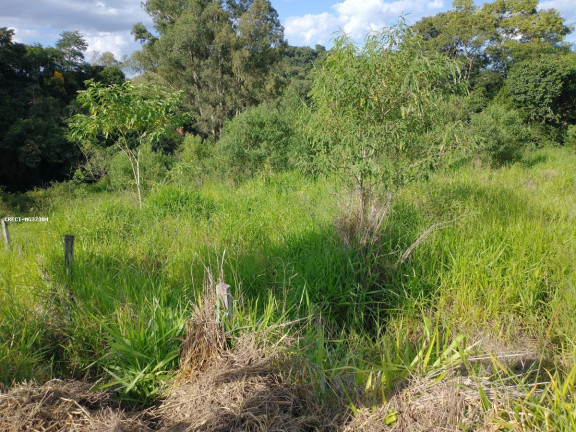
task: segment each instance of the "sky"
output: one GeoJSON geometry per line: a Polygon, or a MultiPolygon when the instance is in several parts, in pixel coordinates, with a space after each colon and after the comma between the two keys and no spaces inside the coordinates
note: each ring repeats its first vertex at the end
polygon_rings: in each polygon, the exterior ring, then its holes
{"type": "MultiPolygon", "coordinates": [[[[79,30],[85,37],[89,45],[87,59],[95,52],[112,52],[118,60],[139,48],[138,43],[134,42],[130,32],[134,24],[139,21],[151,28],[151,20],[140,6],[141,0],[0,0],[0,26],[15,29],[15,39],[26,44],[39,43],[45,46],[53,46],[62,31],[79,30]]],[[[343,31],[356,39],[361,39],[372,29],[377,29],[396,22],[402,14],[412,23],[425,16],[429,16],[447,10],[451,4],[450,0],[271,0],[272,5],[277,11],[285,30],[285,37],[291,45],[313,45],[320,44],[328,46],[336,31],[343,31]]],[[[576,22],[576,10],[573,0],[546,0],[540,2],[540,8],[557,8],[570,24],[576,22]]],[[[576,41],[576,37],[571,35],[570,41],[576,41]]]]}

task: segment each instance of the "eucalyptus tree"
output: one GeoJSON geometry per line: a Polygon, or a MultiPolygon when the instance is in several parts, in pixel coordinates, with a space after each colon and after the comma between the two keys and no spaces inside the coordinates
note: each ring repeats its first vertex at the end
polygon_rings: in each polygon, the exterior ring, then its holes
{"type": "Polygon", "coordinates": [[[65,31],[60,34],[60,38],[56,43],[56,48],[60,50],[63,54],[64,60],[64,67],[66,70],[70,70],[76,67],[85,60],[84,54],[88,47],[88,44],[82,34],[77,30],[73,31],[65,31]]]}
{"type": "Polygon", "coordinates": [[[143,44],[142,50],[135,55],[136,64],[161,84],[184,92],[184,99],[192,114],[192,130],[217,139],[225,120],[237,114],[243,109],[275,96],[279,91],[278,79],[273,72],[273,65],[279,62],[284,45],[283,30],[276,13],[268,0],[217,1],[213,0],[148,0],[143,3],[144,8],[153,19],[155,34],[139,23],[133,27],[133,36],[143,44]]]}
{"type": "Polygon", "coordinates": [[[77,99],[86,110],[87,114],[76,114],[70,124],[70,138],[86,146],[114,146],[129,160],[135,182],[139,204],[142,205],[141,179],[141,150],[144,145],[153,144],[159,140],[174,133],[184,119],[178,112],[178,104],[182,93],[166,93],[155,87],[135,86],[129,81],[116,85],[106,86],[102,83],[91,81],[85,90],[79,92],[77,99]]]}
{"type": "Polygon", "coordinates": [[[373,202],[382,196],[390,194],[399,186],[430,165],[430,161],[449,150],[441,143],[433,144],[420,138],[432,129],[438,120],[437,107],[447,93],[451,92],[458,84],[460,76],[457,62],[440,53],[425,53],[421,45],[421,38],[402,22],[381,32],[369,35],[363,47],[357,47],[351,39],[344,35],[338,36],[325,61],[315,68],[311,95],[311,106],[306,114],[313,161],[323,172],[339,175],[355,187],[359,196],[360,216],[365,215],[373,202]]]}

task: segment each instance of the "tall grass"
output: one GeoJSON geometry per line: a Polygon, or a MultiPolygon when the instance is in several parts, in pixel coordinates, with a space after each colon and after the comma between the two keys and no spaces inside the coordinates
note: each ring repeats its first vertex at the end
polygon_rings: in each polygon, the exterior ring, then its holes
{"type": "MultiPolygon", "coordinates": [[[[206,266],[217,270],[226,251],[223,273],[242,305],[230,330],[303,319],[298,348],[329,377],[347,370],[357,382],[386,394],[401,377],[465,356],[463,340],[479,349],[529,348],[547,347],[551,353],[574,348],[573,310],[576,306],[575,275],[576,201],[573,169],[576,157],[566,149],[550,149],[531,154],[523,162],[496,170],[466,164],[451,168],[402,191],[383,226],[377,250],[358,250],[344,243],[335,226],[344,190],[335,179],[311,180],[295,172],[253,179],[236,186],[207,181],[198,189],[175,181],[152,190],[141,211],[129,194],[92,191],[63,184],[19,198],[27,203],[16,209],[15,196],[3,201],[3,212],[49,217],[49,222],[12,224],[13,250],[0,252],[0,380],[5,386],[16,380],[57,376],[105,378],[102,384],[114,387],[126,398],[148,403],[156,397],[176,369],[184,323],[191,316],[206,266]],[[76,235],[74,270],[69,278],[64,271],[62,235],[76,235]],[[432,233],[402,265],[399,257],[429,227],[443,221],[455,221],[432,233]]],[[[574,364],[570,361],[556,372],[562,381],[574,364]]]]}

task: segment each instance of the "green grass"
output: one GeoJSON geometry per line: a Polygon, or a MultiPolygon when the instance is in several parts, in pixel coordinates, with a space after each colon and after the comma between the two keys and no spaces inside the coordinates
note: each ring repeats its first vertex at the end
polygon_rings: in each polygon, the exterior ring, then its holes
{"type": "MultiPolygon", "coordinates": [[[[98,191],[94,187],[63,185],[21,196],[4,196],[0,210],[7,215],[49,216],[49,222],[11,224],[12,251],[0,250],[0,381],[5,385],[24,379],[46,379],[52,376],[104,378],[103,384],[117,388],[123,398],[148,403],[156,399],[178,366],[179,348],[184,326],[201,289],[206,266],[218,275],[222,256],[224,278],[242,300],[231,328],[253,328],[301,318],[298,350],[318,365],[326,378],[348,372],[358,382],[385,395],[399,379],[466,357],[466,342],[481,342],[474,349],[517,347],[526,341],[536,348],[544,346],[553,365],[550,396],[565,382],[571,383],[576,339],[573,317],[576,306],[576,198],[575,155],[567,149],[547,149],[531,154],[523,162],[496,170],[461,164],[403,190],[382,230],[379,249],[363,250],[345,247],[333,226],[344,190],[335,179],[311,180],[295,172],[253,179],[236,186],[213,180],[199,188],[177,183],[159,185],[145,195],[144,206],[140,210],[130,193],[98,191]],[[402,253],[432,224],[455,220],[431,235],[402,266],[397,263],[402,253]],[[63,234],[76,235],[74,271],[68,278],[63,268],[63,234]]],[[[566,411],[549,396],[521,409],[566,411]]]]}

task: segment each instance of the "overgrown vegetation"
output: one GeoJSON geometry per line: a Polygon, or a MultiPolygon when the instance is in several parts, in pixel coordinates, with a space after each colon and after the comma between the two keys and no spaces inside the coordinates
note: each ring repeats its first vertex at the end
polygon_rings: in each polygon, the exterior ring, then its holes
{"type": "MultiPolygon", "coordinates": [[[[576,123],[573,115],[575,55],[563,39],[570,30],[557,12],[538,9],[535,1],[498,1],[478,7],[467,1],[454,2],[455,9],[409,26],[403,22],[368,37],[362,46],[341,35],[330,50],[285,48],[282,32],[269,1],[189,2],[146,1],[143,6],[154,18],[155,36],[139,25],[133,32],[145,45],[137,60],[159,88],[125,82],[85,83],[69,126],[85,157],[71,181],[19,194],[0,192],[0,216],[47,217],[49,222],[9,222],[10,242],[0,255],[0,429],[39,428],[49,423],[60,430],[239,430],[574,430],[576,267],[574,178],[576,123]],[[72,274],[63,267],[62,235],[77,236],[72,274]],[[234,311],[226,311],[213,294],[218,281],[232,285],[234,311]],[[175,63],[183,46],[195,54],[175,63]],[[112,411],[114,400],[136,413],[112,411]]],[[[68,50],[61,59],[70,71],[83,51],[68,50]]]]}

